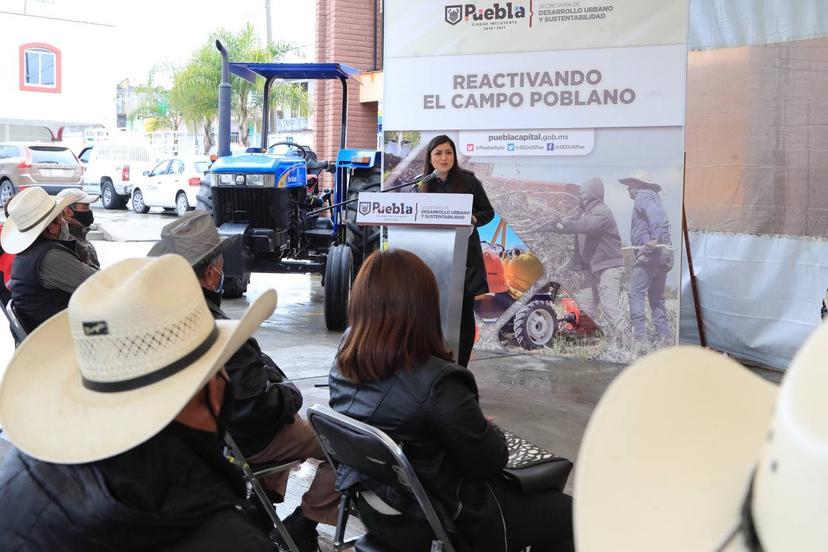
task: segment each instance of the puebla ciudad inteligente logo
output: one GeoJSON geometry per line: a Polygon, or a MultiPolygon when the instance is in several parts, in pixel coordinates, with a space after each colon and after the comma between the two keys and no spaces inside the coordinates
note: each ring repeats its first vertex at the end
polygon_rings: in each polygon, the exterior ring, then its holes
{"type": "Polygon", "coordinates": [[[473,3],[449,5],[445,5],[444,15],[445,21],[451,25],[456,25],[462,21],[483,22],[491,22],[504,23],[526,18],[527,14],[527,10],[524,6],[507,2],[503,4],[496,2],[491,5],[480,7],[473,3]]]}

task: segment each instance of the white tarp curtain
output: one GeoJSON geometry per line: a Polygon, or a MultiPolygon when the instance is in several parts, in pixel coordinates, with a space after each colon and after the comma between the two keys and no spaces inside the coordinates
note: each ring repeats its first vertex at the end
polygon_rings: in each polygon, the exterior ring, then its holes
{"type": "MultiPolygon", "coordinates": [[[[806,238],[701,232],[690,232],[690,242],[708,346],[760,364],[785,369],[799,347],[820,322],[820,307],[828,280],[828,241],[806,238]]],[[[686,260],[684,258],[681,301],[681,341],[685,343],[699,343],[686,260]]]]}
{"type": "MultiPolygon", "coordinates": [[[[759,364],[785,369],[809,333],[820,323],[819,308],[828,283],[828,156],[828,34],[828,0],[690,0],[690,52],[685,147],[687,154],[685,199],[692,251],[708,345],[759,364]]],[[[685,343],[699,340],[686,264],[682,281],[680,340],[685,343]]]]}
{"type": "Polygon", "coordinates": [[[828,35],[828,0],[690,0],[690,22],[689,45],[690,49],[707,49],[767,44],[823,37],[828,35]]]}

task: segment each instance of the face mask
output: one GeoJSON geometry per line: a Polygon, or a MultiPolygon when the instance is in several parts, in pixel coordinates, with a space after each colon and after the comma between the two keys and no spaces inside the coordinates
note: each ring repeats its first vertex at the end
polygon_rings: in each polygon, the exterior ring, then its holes
{"type": "Polygon", "coordinates": [[[232,384],[230,380],[225,380],[225,387],[222,402],[222,407],[217,415],[214,411],[212,405],[209,400],[209,394],[207,388],[204,389],[205,397],[209,409],[216,422],[217,428],[217,439],[221,444],[224,440],[228,428],[233,406],[233,399],[232,384]]]}
{"type": "Polygon", "coordinates": [[[69,227],[67,222],[63,222],[61,225],[61,229],[58,238],[59,240],[66,241],[71,240],[71,235],[69,232],[69,227]]]}
{"type": "Polygon", "coordinates": [[[89,211],[73,211],[73,218],[80,223],[83,227],[87,228],[93,224],[94,220],[94,214],[91,210],[89,211]]]}
{"type": "MultiPolygon", "coordinates": [[[[219,283],[215,289],[213,290],[220,295],[223,295],[224,288],[224,284],[225,276],[223,270],[218,273],[220,274],[220,278],[219,283]]],[[[214,270],[218,270],[216,269],[213,267],[214,270]]]]}

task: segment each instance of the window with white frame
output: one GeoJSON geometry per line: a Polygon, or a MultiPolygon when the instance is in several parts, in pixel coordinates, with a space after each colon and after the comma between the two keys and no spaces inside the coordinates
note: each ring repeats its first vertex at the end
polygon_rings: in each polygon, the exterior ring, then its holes
{"type": "Polygon", "coordinates": [[[25,84],[29,86],[51,87],[55,87],[56,83],[56,54],[48,49],[42,48],[30,48],[25,50],[24,55],[25,68],[24,66],[25,84]]]}

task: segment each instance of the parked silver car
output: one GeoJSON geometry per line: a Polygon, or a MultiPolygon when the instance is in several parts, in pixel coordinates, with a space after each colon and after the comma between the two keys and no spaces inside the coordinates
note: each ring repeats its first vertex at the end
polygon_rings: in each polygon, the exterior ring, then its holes
{"type": "Polygon", "coordinates": [[[33,186],[38,186],[53,195],[67,188],[77,188],[81,186],[82,178],[82,170],[78,160],[69,148],[47,143],[27,143],[7,142],[0,144],[0,207],[5,206],[6,202],[20,190],[33,186]]]}

